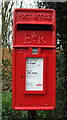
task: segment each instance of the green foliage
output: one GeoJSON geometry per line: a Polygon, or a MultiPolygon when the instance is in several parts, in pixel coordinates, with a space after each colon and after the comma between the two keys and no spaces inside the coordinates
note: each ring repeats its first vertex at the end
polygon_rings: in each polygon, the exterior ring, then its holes
{"type": "Polygon", "coordinates": [[[20,120],[26,118],[27,118],[27,111],[16,111],[12,109],[12,105],[11,100],[12,102],[11,98],[12,94],[11,96],[11,92],[4,92],[2,95],[2,120],[20,120]]]}
{"type": "Polygon", "coordinates": [[[57,56],[57,109],[56,114],[57,112],[58,116],[62,116],[60,117],[65,118],[67,117],[65,106],[66,106],[67,98],[67,92],[65,86],[65,82],[66,82],[64,74],[65,72],[64,63],[65,65],[65,57],[63,56],[65,56],[63,51],[59,51],[58,55],[57,56]]]}
{"type": "Polygon", "coordinates": [[[2,62],[2,80],[3,86],[3,90],[7,90],[11,88],[12,74],[12,65],[10,60],[8,59],[3,59],[2,62]]]}

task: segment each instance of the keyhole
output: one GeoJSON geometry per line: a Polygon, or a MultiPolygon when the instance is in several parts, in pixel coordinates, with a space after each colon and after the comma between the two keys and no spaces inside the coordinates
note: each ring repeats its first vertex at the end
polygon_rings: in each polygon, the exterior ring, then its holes
{"type": "Polygon", "coordinates": [[[23,80],[23,75],[21,77],[23,80]]]}

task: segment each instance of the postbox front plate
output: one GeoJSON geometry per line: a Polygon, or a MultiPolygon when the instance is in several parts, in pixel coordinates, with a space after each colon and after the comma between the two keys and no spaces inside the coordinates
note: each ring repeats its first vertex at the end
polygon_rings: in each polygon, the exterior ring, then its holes
{"type": "MultiPolygon", "coordinates": [[[[12,96],[12,100],[13,100],[12,105],[13,105],[13,109],[16,109],[16,110],[51,110],[51,109],[54,109],[56,105],[56,69],[55,68],[56,68],[56,55],[55,55],[55,51],[57,51],[55,49],[49,49],[47,50],[47,49],[42,48],[42,52],[41,55],[32,55],[32,54],[30,54],[29,48],[28,49],[21,49],[21,48],[20,49],[13,49],[13,72],[12,73],[13,74],[13,81],[12,81],[12,85],[13,85],[12,91],[13,90],[13,96],[12,96]],[[31,76],[31,73],[30,76],[29,75],[28,73],[26,74],[26,70],[28,70],[28,72],[34,72],[34,70],[36,66],[35,67],[30,69],[30,68],[26,68],[26,67],[31,67],[31,65],[29,66],[26,65],[27,64],[28,60],[32,60],[30,58],[33,58],[38,61],[37,62],[39,62],[39,60],[36,59],[38,58],[41,59],[40,64],[39,63],[37,65],[40,65],[40,67],[41,69],[39,74],[42,73],[43,76],[41,76],[42,79],[42,83],[40,83],[41,82],[41,80],[39,81],[39,84],[37,83],[38,82],[38,79],[37,82],[34,84],[34,87],[31,89],[31,86],[29,86],[30,84],[28,86],[26,86],[26,82],[30,83],[31,82],[33,86],[33,82],[32,82],[33,79],[35,82],[36,78],[31,78],[31,80],[30,81],[26,81],[26,75],[28,75],[28,77],[33,77],[33,75],[31,76]],[[36,90],[37,89],[37,87],[35,88],[35,84],[38,84],[39,85],[39,84],[43,84],[43,88],[40,88],[38,90],[36,90]],[[23,54],[25,50],[25,55],[23,54]],[[26,88],[26,87],[29,87],[29,88],[26,88]],[[44,60],[42,61],[42,59],[44,60]],[[42,67],[41,65],[43,65],[42,67]],[[30,70],[32,70],[30,71],[30,70]],[[41,70],[43,70],[41,71],[41,70]],[[29,54],[29,55],[28,55],[29,54]],[[43,67],[43,68],[42,68],[43,67]],[[35,79],[35,80],[34,79],[35,79]]],[[[38,72],[37,68],[36,69],[35,72],[38,72]]],[[[33,61],[32,61],[33,64],[33,61]]],[[[35,62],[36,63],[36,62],[35,62]]],[[[33,66],[32,66],[33,67],[33,66]]],[[[35,77],[35,76],[34,76],[35,77]]],[[[39,76],[40,77],[40,76],[39,76]]],[[[28,78],[29,79],[29,78],[28,78]]]]}

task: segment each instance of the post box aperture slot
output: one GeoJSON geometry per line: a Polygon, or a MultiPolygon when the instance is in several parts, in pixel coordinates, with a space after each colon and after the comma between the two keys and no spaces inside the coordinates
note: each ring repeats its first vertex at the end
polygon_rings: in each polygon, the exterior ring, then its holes
{"type": "Polygon", "coordinates": [[[26,60],[26,91],[43,91],[43,58],[41,57],[27,57],[26,60]]]}
{"type": "Polygon", "coordinates": [[[22,31],[20,30],[30,31],[28,30],[34,31],[32,30],[39,31],[52,31],[53,29],[53,25],[49,25],[39,24],[17,24],[17,30],[22,31]]]}

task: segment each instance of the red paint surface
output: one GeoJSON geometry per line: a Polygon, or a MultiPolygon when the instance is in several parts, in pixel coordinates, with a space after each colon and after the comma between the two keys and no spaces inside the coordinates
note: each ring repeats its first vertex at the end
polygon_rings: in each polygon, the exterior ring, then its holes
{"type": "Polygon", "coordinates": [[[55,11],[50,9],[17,9],[14,11],[13,26],[13,52],[12,71],[12,105],[13,109],[18,110],[51,110],[55,108],[56,104],[56,48],[56,18],[55,11]],[[43,74],[43,91],[27,91],[25,90],[26,78],[26,57],[43,57],[44,61],[43,68],[44,73],[43,74]],[[34,47],[38,48],[38,54],[32,54],[32,49],[33,47],[36,48],[34,47]]]}

